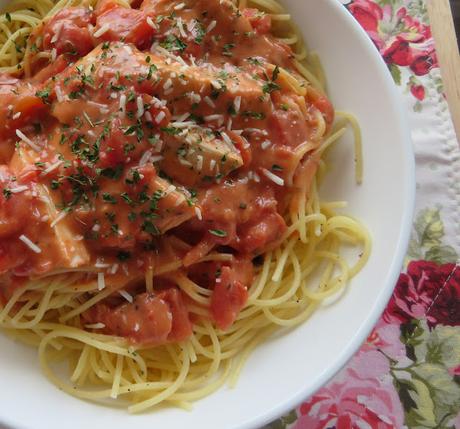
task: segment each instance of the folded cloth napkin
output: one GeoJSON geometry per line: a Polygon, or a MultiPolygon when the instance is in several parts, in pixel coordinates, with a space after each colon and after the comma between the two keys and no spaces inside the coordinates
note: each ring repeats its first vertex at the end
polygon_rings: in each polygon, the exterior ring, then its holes
{"type": "Polygon", "coordinates": [[[417,185],[416,208],[411,239],[404,268],[387,308],[367,340],[346,366],[325,386],[301,404],[298,408],[267,426],[271,429],[326,429],[330,428],[351,429],[429,428],[460,429],[460,151],[443,91],[443,85],[424,0],[340,0],[364,28],[379,50],[388,66],[408,111],[416,160],[416,179],[417,185]]]}

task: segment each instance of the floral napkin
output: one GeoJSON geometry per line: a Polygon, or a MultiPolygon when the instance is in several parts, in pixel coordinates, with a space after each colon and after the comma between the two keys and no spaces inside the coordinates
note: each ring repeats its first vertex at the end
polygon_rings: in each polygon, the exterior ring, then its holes
{"type": "Polygon", "coordinates": [[[335,378],[291,412],[266,427],[272,429],[367,429],[414,428],[460,429],[460,151],[443,91],[443,86],[427,12],[425,0],[340,0],[363,27],[382,55],[402,95],[408,111],[416,160],[417,197],[415,218],[404,270],[401,274],[390,302],[374,329],[361,348],[335,378]]]}

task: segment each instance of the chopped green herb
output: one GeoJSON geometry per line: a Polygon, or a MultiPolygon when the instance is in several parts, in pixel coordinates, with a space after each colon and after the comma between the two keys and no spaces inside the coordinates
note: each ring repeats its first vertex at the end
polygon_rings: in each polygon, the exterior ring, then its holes
{"type": "Polygon", "coordinates": [[[261,120],[265,118],[266,117],[264,113],[263,112],[245,111],[241,114],[245,117],[250,117],[252,118],[261,120]]]}
{"type": "Polygon", "coordinates": [[[164,132],[171,135],[178,135],[181,131],[181,129],[180,128],[172,127],[163,127],[159,128],[164,132]]]}
{"type": "Polygon", "coordinates": [[[210,233],[215,236],[222,238],[227,236],[227,232],[222,230],[216,229],[210,229],[209,232],[210,233]]]}
{"type": "Polygon", "coordinates": [[[147,220],[143,222],[142,229],[142,230],[150,234],[155,235],[159,235],[160,233],[160,231],[151,221],[147,220]]]}
{"type": "Polygon", "coordinates": [[[160,43],[160,46],[169,51],[177,51],[182,52],[187,48],[187,44],[175,36],[171,34],[167,36],[165,40],[160,43]]]}
{"type": "Polygon", "coordinates": [[[118,200],[109,193],[104,193],[102,196],[103,200],[111,204],[116,204],[118,200]]]}
{"type": "Polygon", "coordinates": [[[3,190],[3,194],[5,198],[6,200],[7,198],[7,200],[11,198],[12,194],[11,190],[7,188],[4,188],[3,190]]]}
{"type": "Polygon", "coordinates": [[[121,194],[120,193],[121,198],[129,205],[131,206],[134,205],[134,202],[132,198],[125,192],[121,194]]]}
{"type": "Polygon", "coordinates": [[[117,255],[118,260],[123,262],[131,258],[131,253],[126,251],[119,251],[117,255]]]}
{"type": "Polygon", "coordinates": [[[42,100],[45,104],[49,104],[50,89],[48,88],[41,90],[36,92],[35,95],[40,98],[42,99],[42,100]]]}

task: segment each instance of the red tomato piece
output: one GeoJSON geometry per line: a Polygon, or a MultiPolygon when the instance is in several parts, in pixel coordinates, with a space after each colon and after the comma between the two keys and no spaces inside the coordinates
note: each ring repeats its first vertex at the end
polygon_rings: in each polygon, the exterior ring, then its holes
{"type": "Polygon", "coordinates": [[[8,191],[21,185],[14,182],[13,183],[11,174],[6,166],[0,166],[0,177],[5,178],[0,181],[0,238],[7,237],[19,233],[28,222],[30,219],[30,200],[22,193],[12,194],[8,191]]]}
{"type": "Polygon", "coordinates": [[[122,41],[135,44],[140,49],[147,49],[151,44],[156,31],[147,23],[147,16],[144,12],[134,9],[130,9],[119,7],[109,7],[109,4],[97,18],[96,32],[103,28],[110,28],[99,37],[99,40],[110,41],[122,41]]]}
{"type": "Polygon", "coordinates": [[[80,7],[65,8],[60,11],[49,21],[45,25],[43,31],[43,45],[45,49],[50,50],[55,48],[58,55],[65,53],[75,53],[80,56],[84,56],[94,48],[94,44],[92,36],[87,26],[92,23],[93,15],[89,9],[80,7]]]}
{"type": "Polygon", "coordinates": [[[124,150],[125,144],[132,143],[131,140],[135,139],[135,137],[125,135],[122,126],[120,119],[113,120],[111,125],[110,134],[101,142],[99,154],[99,166],[103,168],[114,167],[123,162],[126,157],[124,150]]]}
{"type": "Polygon", "coordinates": [[[211,303],[210,308],[212,317],[220,329],[224,330],[231,326],[241,310],[244,306],[248,297],[247,287],[237,280],[235,280],[235,272],[229,267],[223,267],[221,271],[221,275],[216,283],[211,299],[211,303]]]}
{"type": "Polygon", "coordinates": [[[228,131],[227,133],[230,137],[233,142],[240,153],[243,161],[243,165],[248,165],[251,163],[252,159],[252,155],[251,146],[239,135],[232,131],[228,131]]]}
{"type": "Polygon", "coordinates": [[[283,218],[276,212],[268,213],[262,213],[260,218],[247,225],[242,226],[238,231],[238,235],[240,238],[238,245],[239,250],[246,253],[251,253],[265,249],[269,245],[279,240],[286,229],[286,224],[283,218]]]}
{"type": "Polygon", "coordinates": [[[97,4],[95,11],[96,15],[101,15],[110,10],[116,8],[120,7],[118,3],[113,0],[99,0],[97,4]]]}
{"type": "Polygon", "coordinates": [[[183,341],[192,335],[192,325],[190,321],[188,310],[182,296],[181,292],[175,288],[171,288],[159,294],[158,297],[162,299],[168,303],[172,316],[172,327],[168,337],[168,341],[183,341]]]}
{"type": "Polygon", "coordinates": [[[268,34],[271,29],[271,18],[269,15],[261,13],[259,10],[251,8],[247,8],[243,10],[243,16],[248,19],[253,29],[259,34],[268,34]]]}
{"type": "Polygon", "coordinates": [[[83,314],[84,323],[101,323],[105,325],[104,332],[126,338],[135,343],[144,344],[161,344],[171,341],[180,341],[189,337],[192,332],[192,326],[189,317],[187,308],[181,297],[181,292],[173,287],[157,294],[147,293],[137,295],[132,303],[126,303],[114,308],[110,307],[106,304],[99,304],[83,314]]]}
{"type": "Polygon", "coordinates": [[[327,126],[329,127],[333,124],[335,114],[334,109],[331,103],[327,97],[319,91],[312,87],[308,87],[307,96],[307,100],[315,106],[323,115],[325,119],[327,126]]]}
{"type": "Polygon", "coordinates": [[[68,63],[65,58],[65,57],[61,55],[53,62],[35,74],[32,79],[34,83],[42,83],[62,72],[68,65],[68,63]]]}
{"type": "Polygon", "coordinates": [[[90,318],[94,322],[103,323],[105,326],[105,332],[115,335],[127,338],[136,343],[165,343],[172,328],[172,315],[168,304],[162,299],[152,294],[146,294],[135,296],[134,302],[123,304],[116,308],[111,308],[104,304],[94,307],[90,318]]]}

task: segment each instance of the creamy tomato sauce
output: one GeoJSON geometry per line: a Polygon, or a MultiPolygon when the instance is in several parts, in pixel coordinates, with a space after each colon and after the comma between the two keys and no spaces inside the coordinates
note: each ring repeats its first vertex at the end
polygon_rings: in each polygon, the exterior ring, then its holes
{"type": "Polygon", "coordinates": [[[253,279],[253,258],[278,245],[287,227],[284,218],[306,165],[315,164],[309,156],[320,142],[318,117],[330,127],[334,112],[328,100],[304,82],[308,95],[300,96],[282,75],[282,68],[295,74],[292,50],[271,35],[271,17],[253,9],[238,10],[228,0],[146,0],[127,10],[111,0],[100,0],[95,8],[75,7],[63,9],[33,32],[30,41],[31,78],[0,77],[0,286],[4,302],[25,279],[84,268],[104,274],[104,287],[126,290],[127,301],[116,293],[82,315],[84,324],[102,324],[104,332],[125,337],[136,343],[158,343],[183,340],[193,332],[188,308],[191,302],[174,282],[174,275],[185,275],[211,292],[209,316],[223,330],[232,324],[247,300],[247,291],[253,279]],[[212,251],[228,254],[225,262],[198,262],[212,251]],[[154,293],[145,293],[145,271],[154,270],[154,293]],[[162,270],[167,264],[181,266],[180,273],[162,270]],[[51,62],[33,54],[41,51],[49,51],[51,62]]]}

